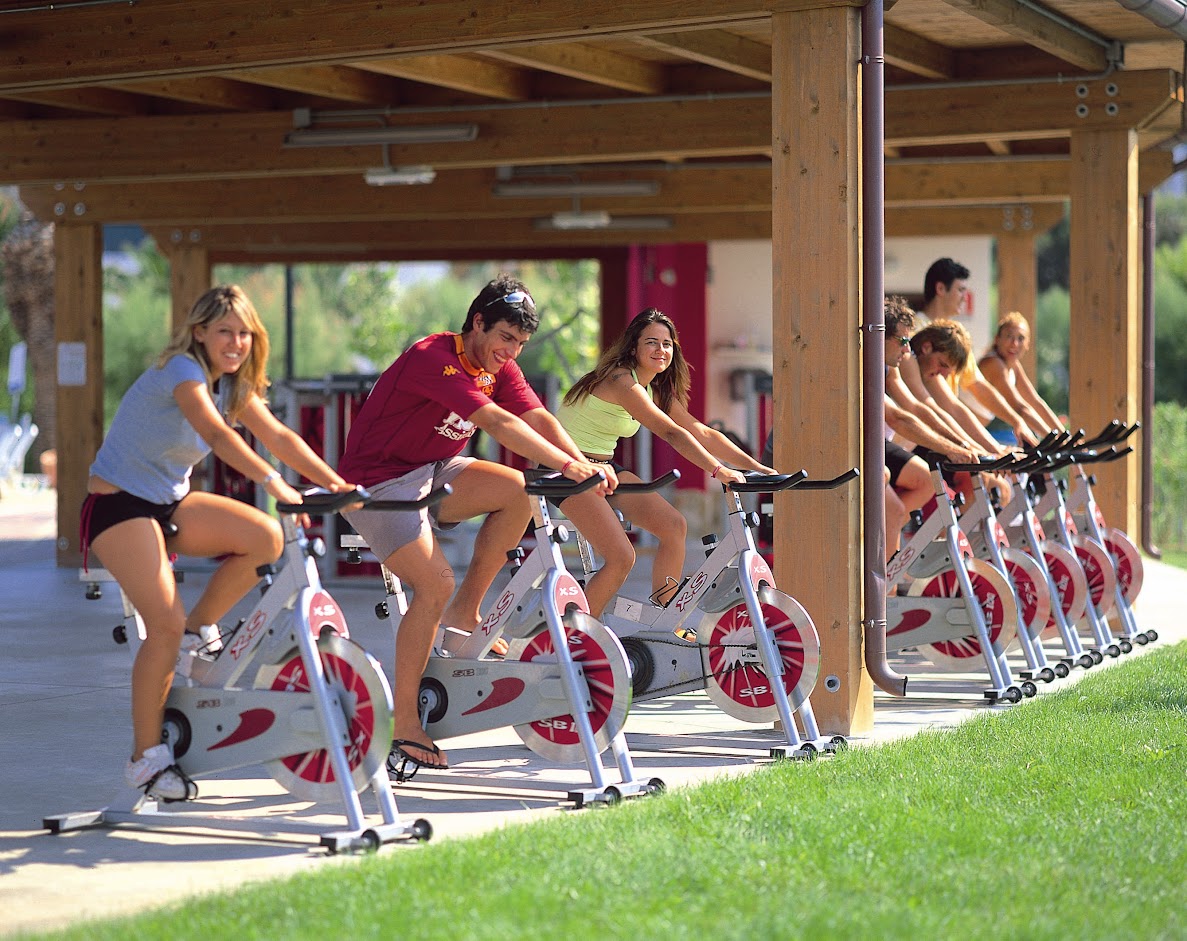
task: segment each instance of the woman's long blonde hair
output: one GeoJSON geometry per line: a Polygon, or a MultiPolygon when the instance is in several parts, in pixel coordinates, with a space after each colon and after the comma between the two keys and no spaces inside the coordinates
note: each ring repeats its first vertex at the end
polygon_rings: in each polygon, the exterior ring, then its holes
{"type": "Polygon", "coordinates": [[[575,405],[591,393],[594,388],[607,379],[615,369],[624,368],[634,370],[637,366],[636,351],[640,336],[649,325],[659,323],[668,329],[672,338],[672,361],[668,368],[656,375],[650,385],[657,405],[666,413],[675,401],[686,406],[691,385],[690,369],[682,353],[675,325],[667,315],[655,308],[648,308],[637,315],[628,325],[622,336],[603,353],[594,369],[578,380],[565,396],[565,405],[575,405]]]}
{"type": "Polygon", "coordinates": [[[188,355],[201,364],[206,375],[208,387],[213,389],[212,370],[204,347],[195,338],[195,328],[200,326],[209,327],[233,313],[237,315],[252,333],[253,338],[249,357],[235,373],[222,375],[219,383],[230,383],[230,390],[225,392],[229,421],[233,422],[238,419],[253,392],[263,398],[269,384],[266,369],[270,345],[267,330],[246,293],[236,285],[220,285],[205,292],[194,304],[184,324],[178,329],[157,361],[157,368],[163,367],[170,358],[176,355],[188,355]]]}

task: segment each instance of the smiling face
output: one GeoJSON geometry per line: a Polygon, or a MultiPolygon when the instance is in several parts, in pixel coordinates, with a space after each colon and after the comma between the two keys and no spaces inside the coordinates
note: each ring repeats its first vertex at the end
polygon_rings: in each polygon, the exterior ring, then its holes
{"type": "Polygon", "coordinates": [[[634,351],[636,364],[640,367],[658,374],[668,368],[672,363],[674,352],[674,344],[671,332],[663,323],[651,323],[641,332],[634,351]]]}
{"type": "Polygon", "coordinates": [[[213,378],[217,379],[220,375],[236,373],[249,357],[253,343],[253,333],[236,313],[230,312],[225,316],[208,324],[196,326],[193,332],[195,342],[204,348],[213,378]]]}
{"type": "Polygon", "coordinates": [[[933,318],[953,318],[960,315],[968,292],[967,280],[962,278],[955,278],[950,286],[945,286],[942,282],[937,284],[935,306],[932,312],[933,318]]]}
{"type": "Polygon", "coordinates": [[[504,320],[498,320],[487,326],[482,314],[475,314],[472,329],[463,335],[464,348],[467,358],[475,365],[492,374],[497,374],[506,362],[515,360],[532,334],[504,320]]]}
{"type": "Polygon", "coordinates": [[[1003,326],[999,331],[995,341],[995,349],[1004,361],[1012,363],[1017,361],[1027,347],[1029,338],[1027,328],[1025,324],[1010,323],[1003,326]]]}

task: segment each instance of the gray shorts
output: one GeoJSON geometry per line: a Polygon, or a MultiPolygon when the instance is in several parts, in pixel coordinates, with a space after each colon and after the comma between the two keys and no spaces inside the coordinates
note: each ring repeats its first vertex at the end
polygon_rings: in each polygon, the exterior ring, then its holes
{"type": "MultiPolygon", "coordinates": [[[[454,528],[458,523],[439,523],[436,514],[440,504],[415,512],[402,512],[363,509],[342,514],[364,539],[376,557],[384,561],[394,552],[418,539],[431,528],[443,531],[454,528]]],[[[476,459],[468,457],[457,457],[418,468],[402,476],[368,488],[369,493],[377,500],[415,500],[427,495],[434,487],[451,482],[476,459]]]]}

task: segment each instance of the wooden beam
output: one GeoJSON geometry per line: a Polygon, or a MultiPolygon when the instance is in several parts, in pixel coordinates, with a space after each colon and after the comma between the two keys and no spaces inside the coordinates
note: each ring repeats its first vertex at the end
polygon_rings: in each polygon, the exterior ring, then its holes
{"type": "Polygon", "coordinates": [[[925,85],[888,87],[886,91],[886,138],[889,146],[930,145],[981,142],[995,138],[1005,140],[1028,140],[1068,136],[1073,128],[1112,127],[1141,127],[1173,105],[1183,103],[1183,89],[1180,75],[1167,69],[1141,72],[1118,72],[1106,79],[1029,82],[999,86],[928,89],[925,85]]]}
{"type": "Polygon", "coordinates": [[[132,79],[110,86],[115,88],[152,96],[190,103],[209,108],[218,108],[236,111],[265,111],[274,108],[274,96],[267,90],[248,83],[220,77],[168,79],[132,79]]]}
{"type": "Polygon", "coordinates": [[[102,227],[95,225],[56,228],[54,235],[55,267],[55,337],[58,346],[56,420],[56,446],[58,458],[57,503],[58,536],[56,555],[58,566],[78,566],[81,561],[78,519],[87,490],[88,470],[102,440],[104,424],[103,332],[102,327],[102,227]]]}
{"type": "Polygon", "coordinates": [[[1007,313],[1017,311],[1025,317],[1030,327],[1030,343],[1021,356],[1022,365],[1028,376],[1035,376],[1037,364],[1037,259],[1035,251],[1036,232],[1032,229],[1017,228],[1011,231],[999,233],[996,240],[998,269],[998,318],[1007,313]]]}
{"type": "Polygon", "coordinates": [[[635,40],[641,44],[676,54],[684,58],[737,74],[767,82],[771,81],[771,48],[762,43],[721,30],[698,30],[678,33],[661,33],[637,36],[635,40]]]}
{"type": "MultiPolygon", "coordinates": [[[[282,148],[283,139],[293,126],[288,113],[262,113],[0,123],[0,183],[18,183],[87,180],[131,181],[143,178],[162,180],[358,173],[381,162],[380,146],[352,147],[282,148]]],[[[761,96],[704,98],[675,103],[660,101],[462,111],[441,114],[417,112],[392,118],[401,125],[475,122],[479,127],[478,139],[464,143],[391,145],[392,164],[428,164],[439,168],[562,163],[592,163],[769,154],[769,99],[761,96]]]]}
{"type": "Polygon", "coordinates": [[[204,246],[214,262],[229,253],[290,260],[338,257],[399,258],[405,253],[439,249],[443,258],[453,249],[484,248],[497,255],[518,248],[558,246],[606,246],[645,243],[700,242],[722,239],[758,239],[771,237],[770,212],[673,215],[671,228],[656,231],[600,229],[564,231],[543,231],[536,229],[532,218],[489,220],[430,220],[414,226],[394,226],[386,222],[232,224],[174,227],[149,226],[148,231],[161,245],[179,241],[204,246]]]}
{"type": "Polygon", "coordinates": [[[164,243],[158,243],[170,263],[171,309],[171,335],[184,325],[195,302],[211,285],[211,266],[207,246],[190,241],[172,238],[164,243]]]}
{"type": "MultiPolygon", "coordinates": [[[[1084,427],[1092,435],[1114,418],[1131,424],[1138,416],[1140,322],[1138,308],[1138,158],[1135,134],[1131,131],[1084,130],[1072,133],[1072,195],[1070,219],[1070,306],[1073,313],[1069,347],[1070,392],[1068,409],[1074,427],[1084,427]]],[[[1138,480],[1136,455],[1095,467],[1097,502],[1109,524],[1134,533],[1137,527],[1138,480]]],[[[1139,439],[1136,447],[1147,445],[1139,439]]]]}
{"type": "Polygon", "coordinates": [[[887,237],[959,235],[1000,235],[1015,231],[1041,234],[1056,225],[1065,215],[1064,203],[1040,203],[1036,204],[1009,204],[996,207],[888,207],[885,214],[885,233],[887,237]]]}
{"type": "Polygon", "coordinates": [[[886,63],[926,78],[944,80],[953,78],[955,74],[955,55],[953,50],[893,24],[884,24],[884,46],[886,63]]]}
{"type": "Polygon", "coordinates": [[[475,4],[467,0],[436,0],[432,3],[376,3],[365,0],[312,0],[295,8],[289,0],[206,0],[197,19],[187,0],[158,0],[150,4],[75,7],[66,12],[11,13],[5,17],[5,55],[0,62],[0,88],[49,88],[141,77],[216,74],[232,69],[308,63],[328,64],[414,53],[481,51],[507,44],[550,41],[588,41],[591,37],[667,31],[688,27],[730,26],[764,20],[775,10],[859,5],[862,0],[657,0],[627,8],[618,0],[536,0],[528,7],[509,8],[507,4],[475,4]]]}
{"type": "Polygon", "coordinates": [[[981,159],[969,158],[940,163],[917,159],[887,162],[885,169],[886,186],[885,197],[888,206],[924,206],[993,204],[1003,202],[1061,202],[1068,197],[1069,163],[1066,158],[987,158],[981,159]]]}
{"type": "Polygon", "coordinates": [[[621,54],[605,48],[584,43],[554,43],[530,46],[517,46],[486,52],[488,57],[524,67],[543,70],[597,84],[647,95],[655,95],[666,91],[666,73],[662,64],[621,54]]]}
{"type": "Polygon", "coordinates": [[[524,70],[472,56],[428,55],[424,56],[360,61],[353,64],[359,69],[480,95],[498,100],[519,101],[530,99],[532,90],[530,75],[524,70]]]}
{"type": "Polygon", "coordinates": [[[238,70],[227,74],[225,78],[327,98],[372,105],[395,105],[400,102],[399,85],[388,79],[356,69],[338,65],[304,66],[238,70]]]}
{"type": "MultiPolygon", "coordinates": [[[[856,62],[861,51],[857,10],[819,10],[772,17],[773,82],[772,121],[773,220],[772,224],[775,465],[780,468],[805,467],[815,476],[830,476],[861,463],[861,410],[860,331],[861,314],[859,92],[856,62]]],[[[814,622],[821,640],[820,677],[811,701],[822,732],[848,734],[869,730],[873,724],[872,685],[863,667],[861,489],[852,485],[837,490],[775,495],[775,568],[777,585],[804,605],[814,622]],[[814,542],[811,553],[797,548],[796,533],[831,534],[814,542]],[[826,689],[824,676],[836,678],[826,689]]]]}
{"type": "Polygon", "coordinates": [[[146,115],[152,111],[150,101],[141,94],[109,88],[92,87],[86,88],[6,92],[4,96],[11,100],[109,116],[146,115]]]}
{"type": "Polygon", "coordinates": [[[1059,21],[1043,14],[1030,5],[1014,0],[946,0],[949,6],[967,13],[1006,32],[1023,41],[1082,69],[1096,72],[1103,71],[1108,65],[1105,47],[1059,21]]]}

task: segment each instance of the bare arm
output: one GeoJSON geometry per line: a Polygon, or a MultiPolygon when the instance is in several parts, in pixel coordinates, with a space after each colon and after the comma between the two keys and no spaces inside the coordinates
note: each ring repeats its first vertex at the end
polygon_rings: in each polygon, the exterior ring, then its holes
{"type": "Polygon", "coordinates": [[[958,463],[972,463],[978,461],[979,453],[958,443],[928,427],[915,415],[901,408],[887,397],[885,401],[885,423],[898,434],[912,442],[937,452],[958,463]]]}
{"type": "Polygon", "coordinates": [[[1002,447],[988,432],[972,412],[954,394],[943,377],[935,376],[924,380],[925,385],[939,406],[948,412],[972,440],[975,445],[985,449],[985,453],[993,455],[1001,453],[1002,447]]]}
{"type": "Polygon", "coordinates": [[[1061,428],[1063,424],[1037,393],[1025,372],[1019,364],[1013,367],[1014,384],[1010,382],[1010,370],[1002,360],[995,356],[989,356],[981,361],[981,370],[985,380],[1022,414],[1027,414],[1022,410],[1028,406],[1034,417],[1027,419],[1034,431],[1045,431],[1061,428]]]}
{"type": "Polygon", "coordinates": [[[265,489],[267,493],[282,502],[302,503],[302,495],[277,475],[265,481],[274,472],[274,468],[247,445],[242,436],[227,424],[211,398],[205,383],[195,381],[180,383],[174,390],[174,396],[184,417],[220,459],[265,489]]]}
{"type": "MultiPolygon", "coordinates": [[[[574,446],[571,453],[549,440],[538,432],[523,418],[516,416],[494,403],[488,403],[471,414],[468,419],[508,449],[540,465],[562,471],[566,477],[578,482],[603,471],[603,466],[590,463],[574,446]]],[[[540,419],[532,413],[545,411],[538,409],[524,413],[535,421],[540,419]]],[[[598,488],[598,492],[609,493],[611,484],[607,483],[598,488]]],[[[607,475],[608,481],[614,479],[612,475],[607,475]]]]}
{"type": "Polygon", "coordinates": [[[969,388],[976,400],[986,409],[1013,429],[1019,441],[1025,444],[1033,444],[1037,441],[1033,432],[1041,428],[1041,422],[1038,415],[1024,402],[1018,396],[1004,392],[988,381],[978,368],[974,379],[969,388]]]}
{"type": "Polygon", "coordinates": [[[676,423],[671,416],[655,405],[643,388],[626,369],[617,371],[595,388],[593,393],[602,399],[619,405],[656,436],[670,445],[687,459],[723,483],[744,482],[744,475],[738,471],[722,466],[722,462],[703,446],[689,430],[676,423]]]}
{"type": "MultiPolygon", "coordinates": [[[[587,463],[584,455],[555,416],[542,407],[525,413],[520,417],[530,428],[543,438],[583,463],[587,463]]],[[[611,491],[617,486],[617,475],[611,466],[598,464],[594,466],[607,477],[611,491]]]]}
{"type": "Polygon", "coordinates": [[[347,483],[319,457],[299,435],[279,421],[263,401],[253,393],[241,417],[243,423],[277,459],[333,493],[353,489],[353,485],[347,483]]]}
{"type": "Polygon", "coordinates": [[[914,359],[904,359],[899,367],[889,368],[885,383],[887,393],[899,407],[914,414],[925,426],[939,430],[947,437],[970,448],[974,443],[953,417],[937,405],[924,385],[917,363],[914,359]]]}
{"type": "Polygon", "coordinates": [[[775,473],[774,469],[764,465],[733,443],[726,435],[694,418],[683,405],[675,402],[669,413],[669,417],[693,436],[701,446],[720,462],[766,474],[775,473]]]}

